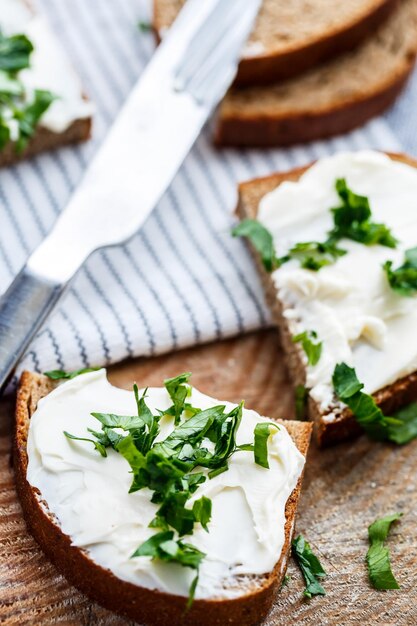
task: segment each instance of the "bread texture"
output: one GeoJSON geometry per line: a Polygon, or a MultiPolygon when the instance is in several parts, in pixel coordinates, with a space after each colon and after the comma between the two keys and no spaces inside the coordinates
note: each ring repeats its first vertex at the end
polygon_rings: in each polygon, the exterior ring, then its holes
{"type": "Polygon", "coordinates": [[[287,145],[319,139],[347,132],[361,125],[373,117],[381,113],[392,104],[401,91],[414,65],[417,52],[417,0],[402,0],[400,5],[386,22],[358,48],[311,70],[299,77],[269,86],[240,89],[232,88],[226,96],[219,110],[215,135],[216,144],[224,146],[262,146],[287,145]]]}
{"type": "Polygon", "coordinates": [[[92,117],[75,120],[63,133],[55,133],[39,124],[35,131],[35,133],[22,153],[17,154],[13,143],[9,143],[0,153],[0,167],[8,166],[25,159],[30,158],[42,152],[53,150],[66,145],[79,143],[87,140],[91,137],[92,117]]]}
{"type": "MultiPolygon", "coordinates": [[[[144,624],[159,626],[196,626],[218,626],[231,625],[248,626],[258,623],[269,611],[275,595],[280,588],[286,569],[294,529],[296,510],[300,494],[302,476],[286,504],[285,543],[279,560],[273,572],[241,581],[242,595],[234,600],[196,600],[190,610],[185,612],[185,598],[137,586],[119,579],[109,571],[94,563],[83,550],[71,544],[71,538],[62,532],[56,519],[49,511],[47,503],[42,500],[41,494],[26,481],[28,457],[26,448],[30,418],[36,408],[38,401],[54,388],[54,383],[44,376],[24,371],[20,382],[17,398],[13,456],[17,491],[20,499],[28,528],[48,557],[71,582],[90,597],[107,608],[144,624]]],[[[307,454],[311,433],[311,425],[305,422],[284,421],[286,428],[303,455],[307,454]]]]}
{"type": "MultiPolygon", "coordinates": [[[[399,0],[351,0],[347,3],[340,3],[330,0],[264,0],[256,25],[240,64],[236,81],[240,86],[245,85],[264,84],[293,77],[338,54],[352,49],[374,32],[375,28],[385,20],[399,0]]],[[[186,0],[154,0],[154,27],[159,36],[171,25],[186,0]]]]}
{"type": "MultiPolygon", "coordinates": [[[[294,387],[306,384],[306,371],[303,359],[301,346],[293,343],[287,319],[283,315],[283,310],[280,302],[271,276],[264,268],[255,250],[250,246],[264,289],[267,301],[273,316],[274,321],[279,328],[282,346],[291,381],[294,387]]],[[[317,403],[310,397],[308,401],[307,415],[314,424],[315,435],[320,446],[332,445],[346,439],[357,436],[363,432],[349,409],[339,410],[331,408],[337,417],[331,421],[326,421],[326,415],[321,412],[317,403]]],[[[237,212],[240,219],[251,218],[256,218],[260,201],[262,197],[286,181],[296,182],[309,167],[304,167],[247,182],[240,185],[237,212]]],[[[417,371],[399,380],[375,393],[374,398],[385,414],[391,414],[405,405],[414,401],[417,395],[417,371]]],[[[417,161],[405,155],[395,154],[388,154],[391,158],[417,168],[417,161]]]]}

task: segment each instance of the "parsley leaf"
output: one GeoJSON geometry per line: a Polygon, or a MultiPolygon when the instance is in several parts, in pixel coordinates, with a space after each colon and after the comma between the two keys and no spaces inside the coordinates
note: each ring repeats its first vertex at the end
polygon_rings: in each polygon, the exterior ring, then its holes
{"type": "Polygon", "coordinates": [[[306,583],[306,587],[303,594],[310,599],[316,595],[326,595],[326,593],[319,581],[319,579],[325,577],[326,573],[319,560],[313,553],[309,544],[302,535],[299,535],[292,543],[293,554],[296,559],[304,577],[306,583]]]}
{"type": "Polygon", "coordinates": [[[388,261],[382,266],[385,272],[389,283],[392,289],[403,296],[413,296],[417,294],[417,247],[405,251],[405,263],[395,270],[392,269],[393,263],[392,261],[388,261]]]}
{"type": "Polygon", "coordinates": [[[68,439],[80,441],[87,441],[85,442],[93,443],[95,449],[100,453],[102,457],[107,457],[106,446],[100,441],[87,438],[78,437],[71,434],[65,431],[64,430],[64,434],[68,439]]]}
{"type": "Polygon", "coordinates": [[[273,434],[270,429],[273,428],[279,431],[279,426],[274,423],[259,423],[255,426],[254,433],[254,453],[255,463],[269,470],[268,454],[268,450],[267,446],[268,440],[271,434],[273,434]]]}
{"type": "Polygon", "coordinates": [[[102,368],[96,367],[98,368],[86,368],[71,372],[66,372],[63,370],[55,370],[44,372],[44,375],[53,380],[59,380],[64,379],[69,380],[83,374],[92,372],[97,371],[102,368]]]}
{"type": "Polygon", "coordinates": [[[340,207],[332,209],[334,223],[334,227],[329,234],[330,241],[345,238],[350,239],[368,245],[373,245],[377,244],[391,248],[395,248],[398,242],[391,232],[389,228],[383,224],[375,223],[371,221],[372,214],[368,198],[354,193],[348,186],[345,179],[338,179],[336,182],[336,190],[343,204],[340,207]]]}
{"type": "Polygon", "coordinates": [[[141,21],[138,22],[137,26],[140,31],[145,33],[150,32],[152,32],[153,28],[151,23],[150,22],[146,22],[141,20],[141,21]]]}
{"type": "Polygon", "coordinates": [[[33,102],[25,105],[20,109],[16,109],[14,113],[14,119],[18,120],[19,133],[19,137],[16,143],[16,150],[18,153],[22,153],[33,134],[40,119],[52,103],[56,98],[50,91],[42,90],[35,90],[33,102]]]}
{"type": "Polygon", "coordinates": [[[15,73],[21,70],[29,67],[30,55],[33,50],[33,46],[27,36],[22,34],[19,34],[8,37],[0,32],[0,70],[8,72],[15,73]]]}
{"type": "Polygon", "coordinates": [[[281,259],[281,264],[291,259],[295,259],[299,261],[302,268],[317,271],[326,266],[332,264],[341,256],[345,255],[346,251],[340,248],[332,241],[321,242],[311,242],[298,243],[291,248],[287,256],[281,259]]]}
{"type": "Polygon", "coordinates": [[[203,496],[195,501],[193,505],[193,512],[195,521],[200,522],[205,531],[208,532],[208,524],[211,518],[212,510],[212,501],[205,496],[203,496]]]}
{"type": "Polygon", "coordinates": [[[190,393],[190,388],[187,384],[191,376],[191,373],[184,373],[174,378],[166,379],[164,385],[173,403],[173,407],[164,412],[167,414],[173,414],[175,418],[175,425],[178,424],[185,405],[185,401],[190,393]]]}
{"type": "Polygon", "coordinates": [[[384,546],[384,542],[387,538],[392,523],[400,519],[403,513],[397,513],[377,520],[369,526],[368,531],[370,545],[366,557],[370,580],[374,588],[379,590],[398,589],[399,586],[391,570],[389,550],[384,546]]]}
{"type": "Polygon", "coordinates": [[[296,335],[291,339],[295,343],[301,343],[304,351],[307,357],[308,364],[312,366],[316,365],[320,359],[322,351],[322,342],[314,342],[317,338],[317,333],[314,331],[306,331],[296,335]]]}
{"type": "Polygon", "coordinates": [[[174,540],[174,533],[171,531],[164,531],[154,535],[138,547],[136,551],[133,553],[131,558],[147,556],[161,561],[177,563],[182,566],[197,570],[197,574],[191,585],[187,605],[187,609],[191,606],[193,601],[198,580],[198,571],[201,563],[206,555],[191,544],[185,543],[179,540],[174,540]]]}
{"type": "Polygon", "coordinates": [[[391,417],[385,416],[381,409],[377,406],[373,397],[362,392],[363,385],[357,378],[355,370],[344,363],[336,365],[333,376],[333,384],[336,395],[350,408],[357,421],[371,438],[378,440],[388,440],[401,445],[409,442],[417,436],[417,404],[414,403],[396,413],[391,417]]]}
{"type": "Polygon", "coordinates": [[[295,390],[295,411],[297,420],[304,420],[306,412],[306,408],[308,399],[308,391],[304,385],[298,385],[295,390]]]}
{"type": "Polygon", "coordinates": [[[257,220],[253,219],[245,219],[232,229],[232,235],[235,237],[246,237],[257,251],[260,255],[264,267],[267,272],[271,272],[280,267],[281,263],[277,257],[275,251],[272,234],[257,220]]]}

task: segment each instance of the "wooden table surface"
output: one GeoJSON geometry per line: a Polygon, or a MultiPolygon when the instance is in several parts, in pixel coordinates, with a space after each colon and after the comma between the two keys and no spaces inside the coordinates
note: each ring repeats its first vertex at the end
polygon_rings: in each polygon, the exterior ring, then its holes
{"type": "MultiPolygon", "coordinates": [[[[320,557],[328,575],[325,581],[326,597],[307,601],[302,597],[303,583],[297,568],[291,560],[288,571],[290,579],[279,595],[265,626],[296,624],[332,625],[379,624],[397,626],[417,624],[417,441],[403,448],[371,442],[363,438],[323,451],[311,445],[296,529],[304,534],[320,557]],[[377,517],[397,511],[405,513],[402,521],[393,528],[389,540],[393,570],[402,588],[396,591],[376,592],[369,587],[364,559],[367,548],[367,526],[377,517]]],[[[130,623],[92,603],[68,583],[47,560],[26,530],[14,487],[10,455],[13,400],[0,402],[0,623],[10,625],[65,624],[98,626],[125,625],[130,623]]],[[[205,392],[218,398],[237,402],[244,398],[247,406],[272,417],[293,417],[293,398],[282,363],[277,334],[273,331],[264,331],[238,339],[192,349],[165,356],[128,362],[111,369],[110,376],[114,384],[129,388],[135,379],[141,386],[160,385],[163,378],[185,371],[193,371],[193,384],[205,392]]]]}

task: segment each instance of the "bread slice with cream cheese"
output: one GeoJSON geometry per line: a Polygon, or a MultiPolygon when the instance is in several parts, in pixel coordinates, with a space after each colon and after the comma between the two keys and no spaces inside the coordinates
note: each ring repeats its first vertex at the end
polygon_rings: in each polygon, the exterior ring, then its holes
{"type": "MultiPolygon", "coordinates": [[[[397,410],[415,400],[417,396],[417,372],[412,359],[409,360],[408,370],[396,377],[393,367],[394,358],[401,354],[401,348],[407,345],[407,350],[412,350],[414,345],[411,340],[412,333],[401,342],[397,341],[393,352],[384,354],[384,349],[373,349],[366,337],[359,338],[357,344],[360,350],[366,348],[371,356],[362,364],[362,370],[372,372],[375,363],[370,358],[376,358],[380,368],[392,371],[388,378],[389,382],[372,391],[373,396],[385,415],[391,415],[397,410]]],[[[294,324],[298,322],[291,314],[291,307],[286,306],[280,298],[279,291],[274,275],[266,271],[256,250],[250,246],[263,285],[267,301],[280,334],[284,355],[293,387],[306,385],[307,375],[306,357],[300,344],[293,342],[294,334],[304,330],[317,330],[310,328],[299,328],[294,332],[294,324]]],[[[295,202],[295,195],[291,198],[291,190],[297,191],[297,185],[310,170],[310,166],[257,179],[240,184],[237,214],[241,220],[259,218],[259,207],[263,200],[280,188],[288,190],[287,202],[295,202]]],[[[325,411],[321,406],[319,401],[309,395],[307,413],[314,424],[319,445],[329,445],[360,434],[362,430],[349,409],[335,399],[325,411]]],[[[384,170],[382,164],[378,186],[386,192],[386,202],[392,205],[392,220],[389,214],[386,223],[394,232],[398,213],[404,207],[400,196],[396,197],[395,184],[384,186],[384,170]]],[[[283,238],[288,238],[288,226],[298,213],[318,202],[316,195],[320,196],[320,189],[316,187],[309,197],[304,199],[303,206],[294,204],[284,206],[288,222],[283,238]]],[[[402,180],[409,180],[417,165],[417,161],[405,155],[392,154],[388,156],[393,163],[403,164],[407,169],[402,180]]],[[[298,224],[299,232],[293,242],[306,241],[303,237],[303,228],[309,225],[309,219],[306,215],[298,224]]],[[[374,159],[389,159],[386,155],[371,152],[371,163],[367,165],[372,173],[372,167],[378,168],[378,161],[372,165],[374,159]]],[[[403,232],[408,232],[412,240],[414,234],[417,245],[417,229],[411,223],[403,228],[403,232]]],[[[345,278],[349,279],[349,253],[343,259],[344,266],[343,270],[345,278]]],[[[323,173],[322,184],[334,188],[334,176],[331,181],[323,173]]],[[[390,250],[379,245],[381,257],[389,257],[390,250]]],[[[337,177],[341,178],[347,174],[342,165],[337,171],[337,177]]],[[[352,170],[361,171],[360,156],[352,170]]],[[[353,191],[363,194],[363,188],[355,188],[352,184],[353,191]]],[[[412,177],[413,184],[417,186],[417,173],[412,177]]],[[[395,172],[391,172],[389,180],[396,180],[395,172]]],[[[366,276],[367,262],[363,262],[363,272],[366,276]]],[[[329,211],[337,202],[329,201],[329,211]]],[[[401,314],[395,318],[401,327],[401,314]]],[[[380,279],[384,280],[381,262],[380,279]]],[[[417,194],[417,190],[415,195],[411,191],[411,203],[417,194]]],[[[278,241],[280,237],[279,228],[275,234],[278,241]]],[[[312,278],[322,273],[311,272],[312,278]]],[[[374,203],[371,195],[370,199],[371,209],[374,203]]],[[[265,204],[264,216],[269,211],[265,204]]],[[[362,246],[365,256],[367,246],[362,246]]],[[[375,199],[378,203],[378,188],[375,199]]],[[[337,155],[328,159],[338,159],[337,155]]],[[[309,301],[314,303],[314,295],[309,301]]],[[[410,187],[407,194],[410,200],[410,187]]],[[[300,271],[309,273],[309,269],[300,271]]],[[[379,222],[377,213],[375,221],[379,222]]],[[[340,245],[344,247],[345,239],[340,245]]],[[[411,298],[410,303],[413,309],[413,303],[411,298]]]]}
{"type": "MultiPolygon", "coordinates": [[[[16,150],[16,126],[13,119],[10,124],[11,138],[0,151],[0,167],[12,164],[22,159],[69,144],[81,142],[89,139],[91,131],[93,107],[84,94],[80,80],[58,38],[52,31],[44,16],[34,11],[32,3],[26,0],[1,0],[0,28],[3,36],[25,35],[33,46],[29,59],[29,67],[18,72],[17,77],[29,95],[35,90],[45,90],[51,93],[55,98],[40,118],[33,133],[23,150],[16,150]]],[[[6,115],[2,110],[2,122],[6,124],[6,115]]]]}
{"type": "MultiPolygon", "coordinates": [[[[22,375],[17,398],[14,450],[14,463],[17,488],[26,521],[29,529],[42,548],[59,570],[75,585],[89,596],[111,610],[127,616],[141,623],[162,626],[173,626],[177,624],[209,626],[232,624],[243,626],[258,623],[267,613],[284,577],[294,529],[296,509],[300,493],[301,475],[285,506],[284,543],[280,554],[272,571],[255,576],[242,576],[229,584],[235,589],[231,597],[196,598],[190,610],[185,613],[186,597],[173,594],[167,588],[163,591],[135,584],[128,580],[119,578],[113,571],[95,562],[87,550],[74,544],[72,538],[63,532],[60,520],[51,512],[44,494],[28,482],[27,476],[29,459],[27,446],[31,418],[36,412],[39,401],[53,391],[57,385],[44,376],[26,372],[22,375]]],[[[280,425],[285,426],[299,451],[304,457],[307,453],[312,426],[307,423],[280,421],[280,425]]],[[[58,409],[55,417],[60,418],[58,409]]],[[[136,494],[125,496],[131,498],[136,494]]],[[[104,467],[106,459],[102,459],[104,467]]]]}

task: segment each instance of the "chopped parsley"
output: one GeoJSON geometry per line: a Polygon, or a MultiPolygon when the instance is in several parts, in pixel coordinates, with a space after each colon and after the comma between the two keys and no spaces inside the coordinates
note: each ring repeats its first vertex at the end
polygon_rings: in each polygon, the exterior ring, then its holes
{"type": "Polygon", "coordinates": [[[405,261],[402,266],[394,270],[392,269],[393,265],[393,261],[388,261],[382,266],[385,272],[389,283],[392,289],[400,295],[409,297],[417,294],[417,247],[405,251],[405,261]]]}
{"type": "Polygon", "coordinates": [[[301,333],[296,335],[291,339],[295,343],[301,343],[304,351],[307,357],[307,361],[309,365],[314,366],[319,362],[321,356],[322,350],[322,342],[317,342],[317,333],[314,331],[305,331],[301,333]]]}
{"type": "Polygon", "coordinates": [[[339,399],[349,407],[356,420],[370,437],[377,440],[388,440],[400,445],[408,443],[417,436],[417,403],[412,404],[397,412],[391,417],[385,416],[371,395],[365,394],[362,390],[364,386],[357,378],[355,370],[344,363],[336,365],[332,379],[335,392],[339,399]]]}
{"type": "Polygon", "coordinates": [[[302,535],[299,535],[292,543],[293,554],[300,568],[306,583],[306,587],[303,594],[310,599],[314,596],[319,595],[327,595],[319,580],[326,576],[326,573],[319,560],[313,553],[309,544],[302,535]]]}
{"type": "Polygon", "coordinates": [[[397,513],[378,519],[368,527],[368,532],[370,545],[366,557],[370,581],[374,588],[380,590],[399,589],[399,586],[391,569],[389,549],[384,546],[384,542],[387,538],[391,526],[393,522],[398,521],[401,517],[403,513],[397,513]]]}
{"type": "Polygon", "coordinates": [[[63,370],[53,370],[45,372],[43,374],[52,380],[69,380],[74,378],[80,375],[91,372],[96,371],[101,368],[84,368],[71,372],[67,372],[63,370]]]}
{"type": "Polygon", "coordinates": [[[20,154],[25,148],[29,140],[33,134],[39,121],[56,97],[50,91],[37,89],[29,94],[20,80],[18,75],[20,71],[30,66],[30,56],[33,51],[33,45],[25,35],[14,35],[8,38],[0,32],[0,150],[4,148],[10,141],[14,142],[16,152],[20,154]]]}
{"type": "Polygon", "coordinates": [[[140,31],[144,33],[152,32],[153,28],[151,23],[146,21],[145,21],[142,20],[138,22],[137,26],[140,31]]]}
{"type": "Polygon", "coordinates": [[[224,404],[200,410],[185,401],[191,396],[190,373],[185,373],[165,381],[165,387],[173,403],[171,407],[154,415],[146,403],[146,391],[139,397],[138,385],[134,385],[136,415],[122,415],[95,412],[91,415],[100,422],[101,432],[88,428],[92,438],[78,437],[69,433],[63,433],[70,439],[90,442],[103,457],[107,457],[107,448],[111,448],[123,456],[130,466],[132,475],[130,493],[146,488],[152,492],[151,502],[158,505],[155,516],[148,526],[160,531],[138,547],[133,557],[150,556],[155,559],[176,562],[185,567],[190,567],[198,571],[190,589],[190,601],[192,601],[197,583],[199,566],[205,555],[191,545],[182,541],[182,537],[193,534],[196,523],[208,532],[212,513],[212,501],[204,495],[199,498],[194,496],[200,485],[227,470],[230,457],[241,450],[250,450],[254,452],[255,462],[265,468],[269,468],[267,443],[272,428],[279,429],[277,424],[257,423],[254,432],[254,443],[247,446],[237,446],[236,437],[242,418],[243,402],[227,413],[224,404]],[[174,418],[174,428],[163,440],[157,440],[160,430],[160,421],[164,416],[174,418]]]}
{"type": "Polygon", "coordinates": [[[395,248],[398,242],[386,225],[372,222],[372,215],[368,198],[356,194],[348,187],[345,179],[338,179],[335,184],[336,190],[342,202],[341,206],[331,209],[334,224],[332,229],[328,234],[327,240],[320,242],[315,241],[301,242],[294,245],[284,257],[277,257],[272,234],[256,219],[245,219],[232,230],[232,235],[246,237],[261,256],[262,263],[267,272],[272,272],[291,260],[297,260],[302,268],[317,271],[328,265],[335,263],[339,257],[344,255],[348,252],[338,246],[338,242],[344,238],[350,239],[366,245],[379,245],[395,248]]]}
{"type": "Polygon", "coordinates": [[[336,182],[336,190],[342,202],[341,206],[333,209],[332,210],[334,222],[334,226],[332,230],[329,234],[330,241],[335,241],[344,238],[350,239],[366,245],[373,245],[377,244],[391,248],[395,248],[398,242],[386,225],[372,222],[371,220],[372,214],[368,198],[354,193],[348,186],[345,179],[338,179],[336,182]]]}
{"type": "Polygon", "coordinates": [[[298,385],[295,390],[295,411],[297,420],[304,420],[306,412],[306,408],[308,399],[308,392],[307,388],[303,385],[298,385]]]}
{"type": "Polygon", "coordinates": [[[281,262],[276,255],[274,245],[273,238],[270,232],[256,219],[245,219],[236,226],[232,231],[232,235],[235,237],[246,237],[260,255],[264,267],[267,272],[272,272],[276,269],[281,266],[281,262]]]}

